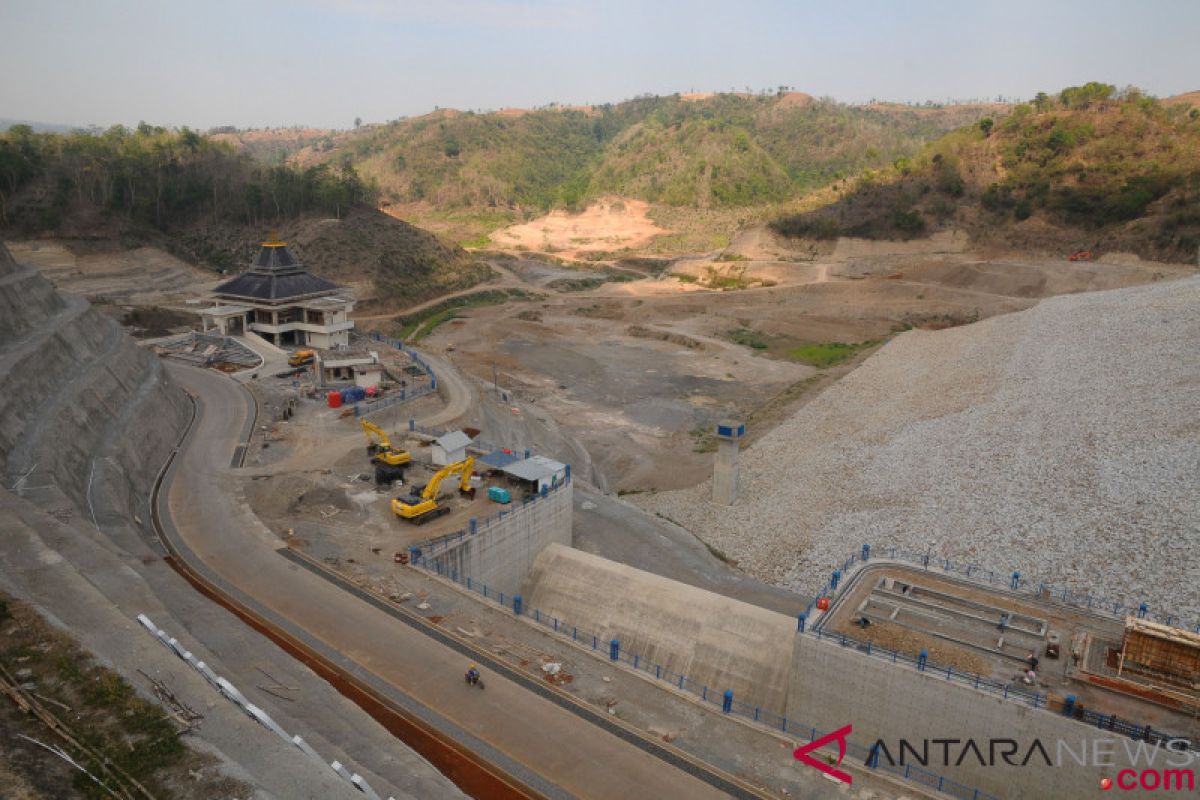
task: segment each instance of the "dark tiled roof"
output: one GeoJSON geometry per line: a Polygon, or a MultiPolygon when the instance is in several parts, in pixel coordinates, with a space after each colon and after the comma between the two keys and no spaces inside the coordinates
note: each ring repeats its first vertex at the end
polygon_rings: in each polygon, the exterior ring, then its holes
{"type": "Polygon", "coordinates": [[[299,266],[299,262],[295,259],[285,245],[264,244],[252,263],[254,268],[273,268],[299,266]]]}
{"type": "Polygon", "coordinates": [[[252,272],[247,272],[216,287],[214,293],[222,296],[237,297],[265,300],[282,300],[314,295],[339,290],[337,285],[320,277],[304,272],[282,275],[265,275],[252,272]]]}
{"type": "Polygon", "coordinates": [[[301,264],[282,243],[270,243],[262,246],[248,271],[214,288],[214,294],[228,297],[275,301],[331,293],[341,288],[330,281],[307,272],[301,264]]]}

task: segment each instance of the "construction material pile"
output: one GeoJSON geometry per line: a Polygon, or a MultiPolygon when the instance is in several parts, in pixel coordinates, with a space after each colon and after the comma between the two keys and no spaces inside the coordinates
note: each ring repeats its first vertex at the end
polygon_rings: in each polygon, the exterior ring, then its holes
{"type": "Polygon", "coordinates": [[[1182,614],[1188,628],[1200,619],[1200,276],[1127,289],[1046,299],[1029,310],[946,331],[904,333],[741,456],[741,494],[732,508],[710,503],[711,485],[639,498],[639,504],[684,525],[757,577],[810,593],[822,585],[831,570],[862,545],[906,548],[1001,570],[1017,569],[1037,580],[1100,594],[1127,603],[1147,602],[1155,612],[1182,614]]]}

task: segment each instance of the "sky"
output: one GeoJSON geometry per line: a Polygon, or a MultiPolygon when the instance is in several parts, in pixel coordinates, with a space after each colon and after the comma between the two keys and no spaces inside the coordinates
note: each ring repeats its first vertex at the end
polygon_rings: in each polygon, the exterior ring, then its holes
{"type": "Polygon", "coordinates": [[[444,108],[473,109],[615,102],[643,94],[788,87],[846,102],[1024,98],[1095,80],[1166,96],[1200,88],[1200,3],[1195,0],[951,0],[740,0],[733,2],[665,0],[574,2],[555,0],[192,0],[0,0],[0,117],[72,125],[157,124],[205,129],[218,125],[350,127],[356,117],[374,123],[444,108]]]}

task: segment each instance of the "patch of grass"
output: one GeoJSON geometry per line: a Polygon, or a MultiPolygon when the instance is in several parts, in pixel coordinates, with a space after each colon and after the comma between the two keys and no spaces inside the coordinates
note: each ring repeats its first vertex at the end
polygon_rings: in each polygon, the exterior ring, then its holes
{"type": "Polygon", "coordinates": [[[757,350],[765,350],[769,347],[769,343],[767,335],[761,332],[748,328],[744,327],[725,332],[724,338],[737,344],[757,350]]]}
{"type": "Polygon", "coordinates": [[[619,489],[616,496],[620,497],[639,494],[643,493],[647,490],[641,489],[619,489]]]}
{"type": "Polygon", "coordinates": [[[698,453],[703,453],[716,452],[718,445],[712,426],[701,425],[694,428],[688,433],[694,438],[693,452],[698,453]]]}
{"type": "Polygon", "coordinates": [[[750,259],[746,256],[742,254],[725,251],[718,255],[715,260],[719,262],[736,262],[749,261],[750,259]]]}
{"type": "Polygon", "coordinates": [[[834,342],[802,345],[785,351],[787,358],[818,368],[825,368],[833,366],[850,358],[862,350],[874,345],[875,341],[867,341],[858,343],[846,343],[834,342]]]}
{"type": "Polygon", "coordinates": [[[705,278],[700,283],[708,288],[724,290],[748,288],[752,283],[745,276],[745,267],[735,267],[726,272],[710,265],[706,270],[705,278]]]}
{"type": "Polygon", "coordinates": [[[436,327],[457,316],[458,312],[471,307],[502,304],[511,300],[541,300],[544,296],[517,288],[487,290],[445,300],[423,311],[396,318],[397,327],[394,337],[404,341],[419,341],[432,333],[436,327]]]}
{"type": "Polygon", "coordinates": [[[421,325],[412,335],[412,341],[418,342],[428,336],[439,326],[448,321],[457,317],[459,309],[453,308],[440,311],[426,318],[421,325]]]}
{"type": "Polygon", "coordinates": [[[684,273],[673,274],[681,283],[694,284],[698,283],[698,277],[684,273]]]}
{"type": "MultiPolygon", "coordinates": [[[[177,780],[197,763],[162,708],[138,696],[131,685],[118,674],[103,667],[67,637],[48,628],[29,607],[10,598],[0,597],[0,608],[17,623],[0,632],[0,663],[10,670],[28,669],[38,689],[56,708],[48,709],[62,722],[74,739],[95,753],[95,758],[72,746],[67,749],[92,775],[103,776],[100,763],[117,768],[142,785],[155,797],[171,796],[166,785],[177,780]],[[65,716],[58,708],[70,708],[65,716]]],[[[113,795],[80,771],[66,778],[74,787],[69,796],[109,800],[113,795]]],[[[8,732],[2,737],[6,743],[13,734],[8,732]]]]}
{"type": "Polygon", "coordinates": [[[459,241],[460,246],[476,250],[480,250],[488,247],[493,244],[489,235],[483,234],[475,237],[459,241]]]}
{"type": "Polygon", "coordinates": [[[617,283],[633,281],[641,278],[642,276],[620,270],[605,270],[599,274],[581,278],[561,278],[546,284],[547,288],[565,292],[584,291],[597,288],[605,283],[612,282],[617,283]]]}

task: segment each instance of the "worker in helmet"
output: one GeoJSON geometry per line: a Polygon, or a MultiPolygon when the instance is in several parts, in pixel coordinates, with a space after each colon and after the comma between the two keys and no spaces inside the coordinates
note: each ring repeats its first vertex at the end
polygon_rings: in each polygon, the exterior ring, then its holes
{"type": "Polygon", "coordinates": [[[474,686],[478,684],[480,677],[479,671],[476,665],[471,665],[467,671],[465,677],[466,682],[470,685],[474,686]]]}

